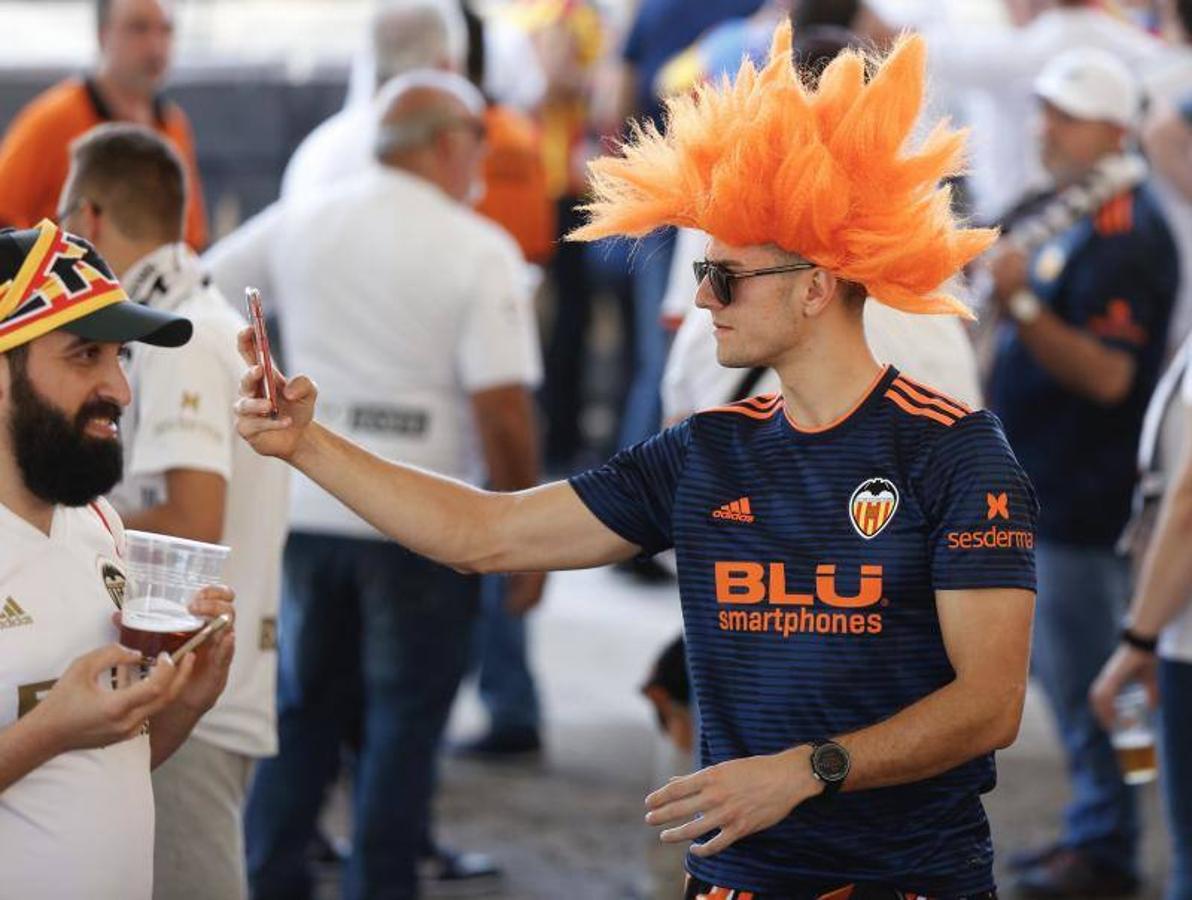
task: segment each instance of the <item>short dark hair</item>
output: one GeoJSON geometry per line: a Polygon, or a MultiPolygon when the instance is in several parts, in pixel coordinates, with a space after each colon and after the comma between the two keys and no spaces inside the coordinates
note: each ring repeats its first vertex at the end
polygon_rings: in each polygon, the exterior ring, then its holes
{"type": "Polygon", "coordinates": [[[96,24],[97,30],[102,29],[107,23],[111,10],[112,0],[96,0],[95,8],[96,10],[96,24]]]}
{"type": "Polygon", "coordinates": [[[864,285],[854,282],[841,280],[844,301],[847,307],[855,311],[863,309],[868,297],[868,292],[864,285]]]}
{"type": "Polygon", "coordinates": [[[186,192],[184,169],[177,153],[162,137],[142,126],[120,123],[99,125],[72,143],[68,201],[86,198],[101,208],[124,234],[135,240],[155,239],[172,242],[181,240],[183,235],[186,192]]]}

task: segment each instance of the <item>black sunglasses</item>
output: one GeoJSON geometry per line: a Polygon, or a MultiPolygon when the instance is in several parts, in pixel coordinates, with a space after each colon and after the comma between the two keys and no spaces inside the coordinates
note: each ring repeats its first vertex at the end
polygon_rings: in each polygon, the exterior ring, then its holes
{"type": "Polygon", "coordinates": [[[803,262],[773,267],[741,271],[731,271],[720,264],[706,260],[695,260],[693,264],[693,271],[698,284],[707,279],[714,295],[721,304],[727,306],[732,303],[732,284],[734,280],[772,274],[792,272],[816,268],[816,263],[803,262]]]}

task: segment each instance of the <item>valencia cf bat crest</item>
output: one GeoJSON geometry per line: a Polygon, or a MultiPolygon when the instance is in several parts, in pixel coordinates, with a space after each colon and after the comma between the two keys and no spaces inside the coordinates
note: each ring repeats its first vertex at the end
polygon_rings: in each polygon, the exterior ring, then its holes
{"type": "Polygon", "coordinates": [[[875,477],[866,480],[854,490],[849,502],[849,517],[854,528],[862,538],[868,540],[877,536],[886,526],[893,517],[899,505],[899,493],[893,482],[885,478],[875,477]]]}

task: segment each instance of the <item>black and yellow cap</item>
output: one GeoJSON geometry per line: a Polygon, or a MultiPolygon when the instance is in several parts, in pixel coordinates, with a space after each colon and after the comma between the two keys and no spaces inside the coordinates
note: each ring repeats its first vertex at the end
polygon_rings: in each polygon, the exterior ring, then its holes
{"type": "Polygon", "coordinates": [[[178,347],[189,341],[194,327],[186,318],[131,302],[104,260],[87,241],[65,231],[47,219],[30,229],[0,231],[0,354],[60,328],[89,340],[111,342],[139,341],[165,347],[178,347]]]}

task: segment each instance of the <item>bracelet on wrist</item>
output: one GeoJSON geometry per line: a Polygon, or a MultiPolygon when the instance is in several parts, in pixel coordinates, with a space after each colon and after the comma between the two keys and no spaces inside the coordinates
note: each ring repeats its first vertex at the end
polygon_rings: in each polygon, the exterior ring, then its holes
{"type": "Polygon", "coordinates": [[[1158,637],[1147,637],[1134,632],[1129,626],[1125,626],[1121,629],[1120,636],[1120,641],[1133,648],[1146,653],[1153,654],[1156,652],[1158,644],[1158,637]]]}

